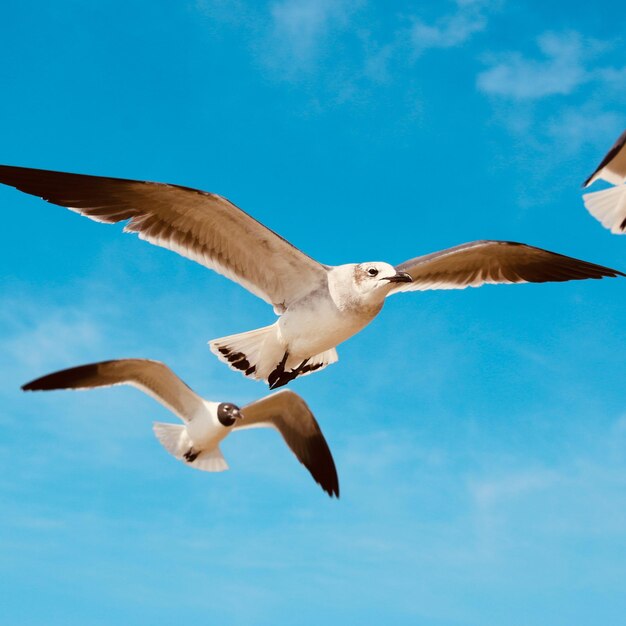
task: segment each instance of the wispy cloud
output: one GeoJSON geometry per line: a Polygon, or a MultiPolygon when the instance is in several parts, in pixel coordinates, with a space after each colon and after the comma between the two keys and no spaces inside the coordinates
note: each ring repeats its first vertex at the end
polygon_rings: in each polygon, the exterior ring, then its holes
{"type": "Polygon", "coordinates": [[[547,118],[545,124],[545,134],[552,142],[558,142],[567,153],[576,153],[586,145],[608,145],[619,129],[624,125],[624,115],[615,111],[605,110],[596,102],[589,102],[580,107],[565,107],[547,118]]]}
{"type": "Polygon", "coordinates": [[[595,46],[593,42],[585,41],[577,32],[559,33],[547,32],[539,37],[537,43],[541,58],[529,58],[517,52],[505,53],[500,60],[495,60],[490,68],[480,73],[477,78],[477,85],[480,90],[488,94],[518,99],[535,99],[558,94],[567,95],[591,78],[585,66],[585,61],[595,46]]]}
{"type": "Polygon", "coordinates": [[[364,0],[277,0],[265,6],[246,5],[239,1],[232,4],[219,0],[197,0],[196,7],[210,22],[210,29],[217,23],[227,23],[238,26],[258,63],[271,71],[274,78],[296,82],[315,76],[331,84],[338,101],[350,100],[368,83],[383,83],[410,69],[418,57],[428,50],[453,48],[464,45],[475,35],[488,27],[489,15],[501,5],[500,0],[453,0],[442,11],[437,4],[438,16],[426,18],[415,8],[405,13],[386,13],[383,21],[377,8],[364,0]]]}
{"type": "Polygon", "coordinates": [[[10,327],[8,335],[0,339],[0,349],[6,362],[7,371],[25,368],[34,371],[43,370],[51,365],[52,359],[58,363],[80,361],[92,349],[101,348],[103,344],[103,335],[97,323],[76,309],[69,308],[52,311],[48,310],[47,315],[43,318],[35,314],[35,309],[27,308],[19,311],[20,315],[5,321],[10,327]]]}
{"type": "Polygon", "coordinates": [[[415,54],[420,54],[429,49],[442,49],[455,47],[464,44],[475,34],[485,30],[488,24],[487,11],[495,3],[484,0],[456,0],[456,11],[441,16],[433,23],[428,23],[418,18],[414,18],[413,25],[411,29],[411,39],[415,54]]]}
{"type": "Polygon", "coordinates": [[[281,69],[288,73],[312,68],[324,53],[324,44],[333,32],[346,26],[350,15],[358,6],[360,2],[347,0],[282,0],[271,5],[270,12],[271,21],[265,56],[265,61],[276,69],[281,69]]]}
{"type": "Polygon", "coordinates": [[[624,99],[624,69],[611,65],[617,44],[598,40],[579,31],[561,32],[546,31],[536,38],[534,51],[510,51],[491,54],[484,58],[487,68],[477,74],[476,89],[488,97],[496,123],[506,128],[510,134],[520,138],[518,150],[512,157],[517,163],[516,167],[526,174],[526,182],[518,191],[519,205],[523,208],[540,207],[564,182],[564,177],[571,177],[571,183],[579,184],[584,179],[585,171],[564,170],[564,165],[589,147],[598,154],[612,142],[624,125],[623,107],[618,104],[624,99]]]}

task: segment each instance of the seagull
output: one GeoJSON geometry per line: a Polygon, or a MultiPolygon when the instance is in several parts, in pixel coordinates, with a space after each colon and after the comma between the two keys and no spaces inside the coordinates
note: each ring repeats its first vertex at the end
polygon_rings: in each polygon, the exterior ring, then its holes
{"type": "Polygon", "coordinates": [[[615,234],[626,234],[626,130],[619,137],[593,173],[587,179],[583,184],[585,188],[590,186],[596,181],[601,179],[611,184],[610,188],[595,192],[584,194],[583,199],[585,207],[606,228],[615,234]]]}
{"type": "Polygon", "coordinates": [[[208,343],[217,357],[246,376],[267,382],[271,390],[337,361],[336,346],[361,330],[378,315],[388,294],[435,289],[461,289],[489,284],[561,281],[623,276],[622,272],[519,243],[503,241],[476,241],[409,260],[396,266],[383,262],[354,263],[332,266],[319,263],[219,195],[177,185],[65,173],[12,166],[0,166],[0,182],[103,223],[127,222],[123,231],[137,233],[139,238],[179,253],[231,279],[272,305],[279,319],[269,326],[213,340],[208,343]]]}
{"type": "Polygon", "coordinates": [[[59,389],[87,389],[117,385],[131,385],[151,396],[177,416],[184,425],[154,422],[153,428],[155,435],[168,452],[192,468],[210,472],[220,472],[229,468],[219,448],[220,442],[234,431],[258,427],[273,427],[281,434],[285,442],[298,459],[309,471],[314,479],[329,496],[339,497],[339,486],[335,465],[327,443],[313,414],[300,396],[289,390],[283,390],[251,403],[241,408],[231,402],[215,402],[203,399],[192,390],[162,362],[144,359],[120,359],[93,363],[54,372],[23,385],[23,391],[45,391],[59,389]]]}

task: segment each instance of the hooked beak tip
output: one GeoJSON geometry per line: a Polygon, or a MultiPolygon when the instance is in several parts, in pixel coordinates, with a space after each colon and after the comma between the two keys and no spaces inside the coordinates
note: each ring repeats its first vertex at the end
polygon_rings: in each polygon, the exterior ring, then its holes
{"type": "Polygon", "coordinates": [[[412,278],[408,273],[404,272],[397,272],[395,275],[386,279],[391,283],[409,283],[414,282],[412,278]]]}

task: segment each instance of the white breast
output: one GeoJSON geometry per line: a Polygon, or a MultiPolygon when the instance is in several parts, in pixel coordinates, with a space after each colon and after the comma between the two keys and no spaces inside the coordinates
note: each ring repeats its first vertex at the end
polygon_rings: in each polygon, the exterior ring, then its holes
{"type": "Polygon", "coordinates": [[[195,447],[201,449],[209,449],[215,446],[228,435],[231,430],[220,423],[217,417],[217,409],[219,403],[207,401],[205,399],[203,409],[197,412],[189,421],[186,425],[187,432],[195,447]]]}
{"type": "Polygon", "coordinates": [[[279,320],[278,325],[281,339],[289,349],[290,354],[304,358],[310,357],[330,349],[336,346],[358,332],[372,320],[380,310],[382,304],[372,307],[364,304],[351,289],[351,274],[343,267],[333,269],[329,274],[328,287],[323,288],[292,304],[279,320]]]}

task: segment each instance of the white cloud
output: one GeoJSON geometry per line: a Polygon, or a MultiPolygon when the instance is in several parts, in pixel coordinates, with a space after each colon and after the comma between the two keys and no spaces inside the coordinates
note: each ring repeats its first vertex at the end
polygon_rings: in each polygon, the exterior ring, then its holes
{"type": "Polygon", "coordinates": [[[269,64],[287,72],[306,69],[314,65],[321,53],[322,45],[332,30],[343,26],[347,23],[347,19],[358,3],[344,1],[322,0],[283,0],[271,5],[271,29],[269,45],[270,54],[267,58],[269,64]]]}
{"type": "Polygon", "coordinates": [[[457,0],[456,12],[442,16],[433,24],[428,24],[420,19],[415,18],[411,31],[411,39],[415,53],[420,54],[426,50],[436,48],[443,49],[461,45],[467,41],[475,34],[484,30],[487,25],[486,9],[492,4],[481,0],[457,0]]]}
{"type": "Polygon", "coordinates": [[[560,478],[558,472],[542,468],[535,469],[525,468],[523,470],[506,474],[501,474],[469,482],[469,488],[476,505],[479,509],[496,507],[502,505],[508,500],[528,496],[533,493],[553,486],[560,478]]]}
{"type": "Polygon", "coordinates": [[[546,120],[545,129],[547,137],[560,146],[563,151],[569,154],[575,154],[584,146],[591,145],[599,149],[603,146],[609,145],[624,125],[624,115],[615,112],[603,110],[597,103],[588,103],[581,107],[563,109],[546,120]]]}
{"type": "Polygon", "coordinates": [[[566,95],[571,93],[584,83],[590,80],[591,76],[585,67],[586,54],[595,47],[594,42],[585,42],[578,33],[572,32],[558,34],[548,32],[539,37],[537,43],[542,56],[540,59],[528,58],[518,52],[506,53],[503,60],[495,62],[491,67],[478,75],[477,80],[478,89],[488,94],[522,100],[531,100],[554,95],[566,95]]]}
{"type": "Polygon", "coordinates": [[[521,139],[516,152],[511,157],[527,180],[518,192],[519,205],[526,209],[543,207],[553,194],[562,193],[563,184],[580,184],[598,156],[593,156],[591,163],[577,171],[570,167],[573,158],[586,158],[585,153],[600,155],[624,127],[623,107],[618,104],[623,101],[625,68],[603,65],[614,45],[583,36],[580,32],[560,32],[546,32],[537,38],[537,54],[530,55],[517,51],[493,55],[488,59],[489,67],[477,75],[476,86],[479,91],[489,96],[496,122],[506,127],[509,133],[521,139]]]}
{"type": "Polygon", "coordinates": [[[50,366],[53,361],[57,364],[78,361],[92,350],[103,346],[103,338],[100,328],[91,320],[77,311],[57,311],[39,320],[32,318],[16,326],[14,333],[0,340],[0,346],[7,363],[6,367],[12,369],[24,367],[29,370],[38,371],[50,366]]]}

